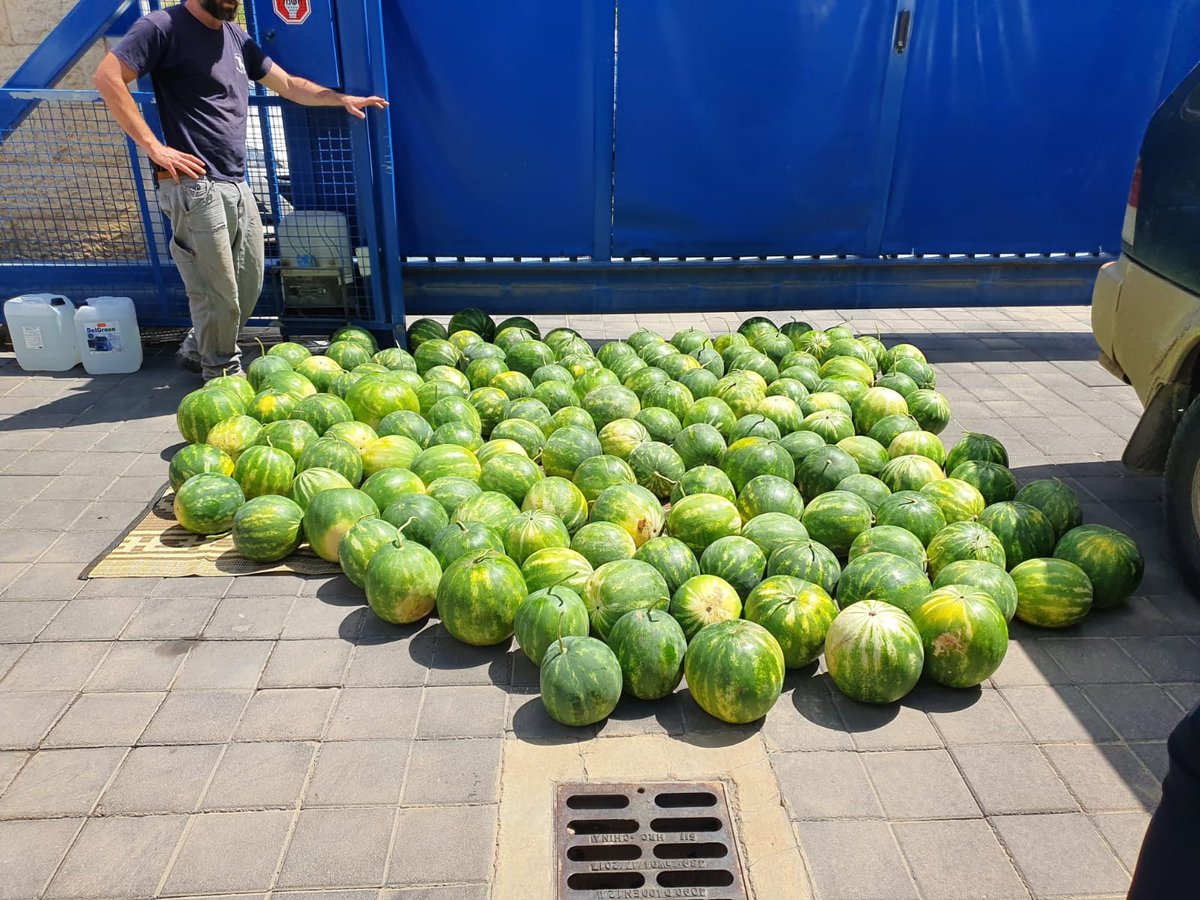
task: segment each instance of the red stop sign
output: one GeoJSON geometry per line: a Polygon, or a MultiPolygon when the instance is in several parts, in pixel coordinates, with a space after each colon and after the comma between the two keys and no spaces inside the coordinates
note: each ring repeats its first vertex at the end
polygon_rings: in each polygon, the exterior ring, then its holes
{"type": "Polygon", "coordinates": [[[312,12],[311,0],[273,0],[273,6],[276,13],[286,24],[292,25],[301,24],[308,19],[312,12]]]}

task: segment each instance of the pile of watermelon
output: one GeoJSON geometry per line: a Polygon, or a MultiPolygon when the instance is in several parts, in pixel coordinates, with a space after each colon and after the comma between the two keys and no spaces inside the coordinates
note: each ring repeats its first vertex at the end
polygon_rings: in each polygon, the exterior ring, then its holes
{"type": "Polygon", "coordinates": [[[275,345],[240,378],[220,377],[182,399],[177,416],[186,445],[169,465],[176,515],[181,526],[203,534],[230,533],[239,553],[254,561],[280,561],[306,542],[317,556],[338,563],[381,620],[406,625],[436,613],[451,636],[473,646],[516,642],[540,670],[543,703],[555,720],[581,726],[605,719],[624,692],[648,701],[674,693],[683,678],[702,709],[729,723],[751,722],[768,713],[781,691],[786,669],[811,665],[823,654],[835,686],[859,702],[892,703],[906,695],[923,676],[950,687],[972,687],[987,679],[1004,660],[1011,618],[1046,628],[1072,626],[1094,609],[1119,605],[1135,591],[1143,574],[1143,557],[1130,537],[1101,525],[1083,525],[1080,504],[1070,488],[1055,479],[1018,484],[1000,440],[971,432],[948,449],[939,436],[951,418],[933,370],[918,347],[792,321],[780,327],[759,316],[716,338],[691,328],[666,339],[645,329],[596,349],[567,327],[544,334],[526,317],[495,322],[479,309],[466,309],[444,326],[428,318],[412,323],[406,349],[378,349],[369,331],[341,328],[323,356],[291,341],[275,345]]]}

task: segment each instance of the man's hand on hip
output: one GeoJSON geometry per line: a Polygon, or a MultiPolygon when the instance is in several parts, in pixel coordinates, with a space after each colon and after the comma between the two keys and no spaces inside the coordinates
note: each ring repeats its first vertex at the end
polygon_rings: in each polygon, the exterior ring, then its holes
{"type": "Polygon", "coordinates": [[[388,102],[382,98],[377,96],[366,97],[347,95],[343,95],[340,99],[343,106],[350,114],[360,119],[365,119],[364,109],[373,107],[383,109],[388,107],[388,102]]]}
{"type": "Polygon", "coordinates": [[[188,153],[176,150],[165,145],[159,144],[148,150],[148,154],[152,162],[159,168],[165,171],[177,184],[182,177],[192,178],[201,178],[206,174],[205,165],[202,160],[188,153]]]}

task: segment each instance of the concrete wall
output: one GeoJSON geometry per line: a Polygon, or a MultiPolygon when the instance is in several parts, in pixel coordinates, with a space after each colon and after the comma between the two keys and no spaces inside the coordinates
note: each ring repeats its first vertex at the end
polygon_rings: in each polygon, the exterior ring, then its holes
{"type": "MultiPolygon", "coordinates": [[[[7,79],[74,4],[74,0],[0,0],[0,82],[7,79]]],[[[91,75],[106,49],[102,40],[90,51],[58,87],[75,89],[91,87],[91,75]]]]}

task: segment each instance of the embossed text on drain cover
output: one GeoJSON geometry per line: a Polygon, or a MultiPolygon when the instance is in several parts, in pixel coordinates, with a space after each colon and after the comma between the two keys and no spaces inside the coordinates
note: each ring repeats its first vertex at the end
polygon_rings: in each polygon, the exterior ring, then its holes
{"type": "Polygon", "coordinates": [[[665,783],[606,783],[562,784],[557,787],[555,824],[558,855],[558,895],[561,900],[631,900],[639,898],[678,898],[682,900],[745,900],[747,895],[724,787],[720,782],[673,782],[665,783]]]}

